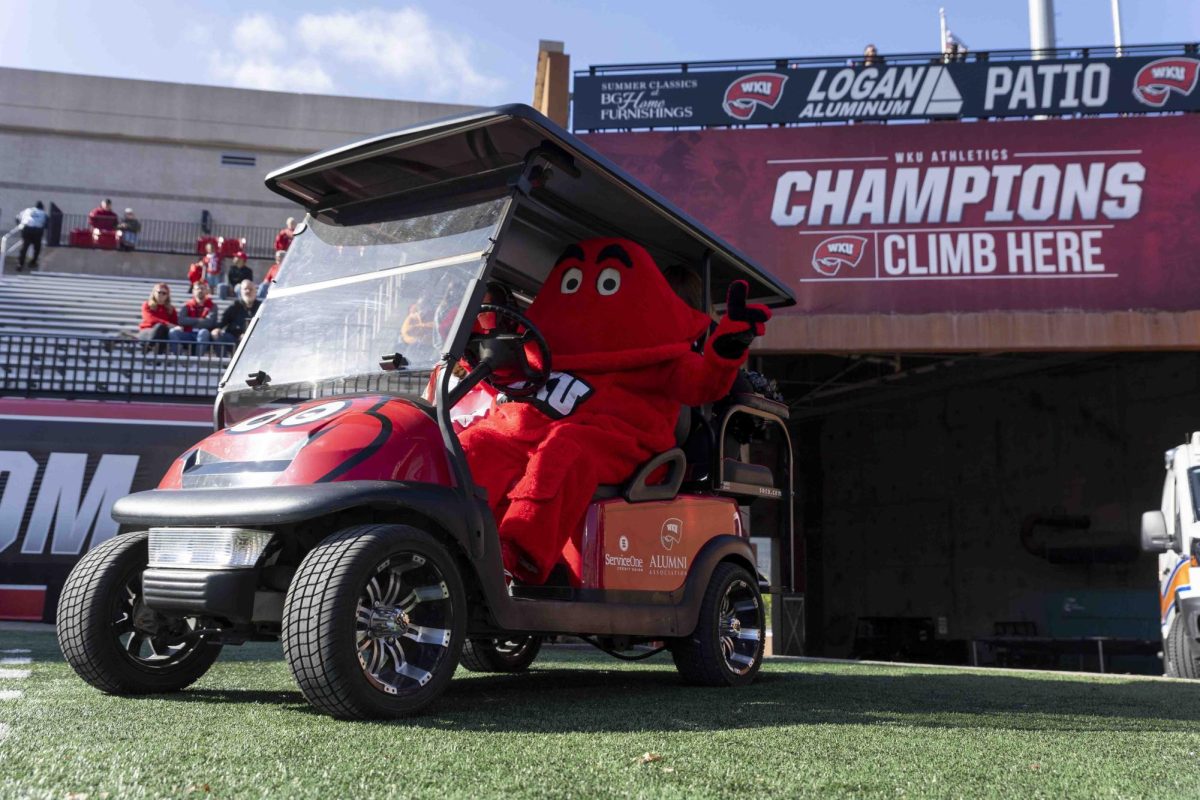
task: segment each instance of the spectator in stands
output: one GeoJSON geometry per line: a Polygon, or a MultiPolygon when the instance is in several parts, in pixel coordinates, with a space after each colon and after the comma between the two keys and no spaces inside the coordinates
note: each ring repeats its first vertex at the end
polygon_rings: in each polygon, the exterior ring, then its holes
{"type": "Polygon", "coordinates": [[[106,197],[98,207],[89,212],[88,217],[88,228],[104,230],[116,230],[118,223],[118,218],[116,213],[112,209],[112,200],[106,197]]]}
{"type": "Polygon", "coordinates": [[[862,62],[863,66],[882,66],[884,63],[884,58],[879,55],[875,44],[871,43],[866,46],[864,50],[862,62]]]}
{"type": "Polygon", "coordinates": [[[205,278],[205,263],[203,257],[189,265],[187,276],[189,284],[189,292],[194,289],[195,284],[200,283],[207,285],[205,278]]]}
{"type": "Polygon", "coordinates": [[[135,215],[131,208],[125,208],[123,217],[117,227],[121,235],[119,247],[124,251],[131,251],[136,249],[141,228],[141,222],[135,215]]]}
{"type": "Polygon", "coordinates": [[[172,352],[177,352],[181,343],[196,343],[195,351],[198,356],[206,351],[212,338],[212,330],[217,324],[217,313],[207,283],[201,281],[194,284],[192,288],[192,295],[178,315],[178,324],[169,331],[172,352]]]}
{"type": "Polygon", "coordinates": [[[43,234],[48,218],[41,201],[37,201],[34,206],[24,209],[18,217],[18,222],[21,232],[22,242],[18,255],[18,262],[17,271],[22,271],[25,265],[28,248],[33,247],[33,257],[30,261],[29,265],[31,269],[36,268],[40,254],[43,234]]]}
{"type": "Polygon", "coordinates": [[[221,315],[219,326],[213,330],[212,338],[214,342],[230,345],[236,345],[246,330],[252,318],[261,306],[261,302],[256,298],[256,287],[252,280],[245,280],[238,286],[238,298],[227,307],[221,315]]]}
{"type": "Polygon", "coordinates": [[[235,289],[245,280],[253,280],[253,276],[251,268],[247,266],[245,252],[239,251],[233,256],[233,264],[228,268],[226,276],[227,282],[230,287],[230,294],[233,294],[235,289]]]}
{"type": "Polygon", "coordinates": [[[964,42],[957,37],[952,31],[947,30],[943,47],[943,62],[948,63],[966,60],[968,49],[964,42]]]}
{"type": "Polygon", "coordinates": [[[142,316],[137,337],[142,340],[155,343],[154,348],[160,353],[164,352],[171,328],[178,324],[178,312],[170,302],[170,287],[165,283],[159,283],[154,286],[147,301],[142,304],[142,316]]]}
{"type": "Polygon", "coordinates": [[[206,252],[202,259],[205,277],[211,292],[216,293],[224,299],[224,292],[219,288],[223,271],[220,256],[211,242],[205,245],[206,252]]]}
{"type": "Polygon", "coordinates": [[[261,300],[265,299],[268,293],[270,285],[275,281],[286,253],[286,250],[276,250],[275,255],[275,260],[265,276],[258,290],[258,299],[261,300]]]}
{"type": "Polygon", "coordinates": [[[274,249],[286,251],[289,248],[294,236],[295,219],[289,217],[284,228],[280,230],[276,237],[274,244],[274,249]]]}

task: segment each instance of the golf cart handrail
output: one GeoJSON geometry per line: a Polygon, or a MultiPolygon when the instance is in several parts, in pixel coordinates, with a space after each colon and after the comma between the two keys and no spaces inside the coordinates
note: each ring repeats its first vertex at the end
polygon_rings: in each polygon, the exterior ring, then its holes
{"type": "Polygon", "coordinates": [[[438,120],[340,147],[301,160],[271,173],[265,181],[269,189],[305,207],[316,218],[336,224],[352,224],[367,215],[400,215],[437,203],[442,198],[495,194],[513,186],[571,214],[599,219],[610,233],[638,241],[656,255],[697,266],[707,261],[713,277],[714,300],[721,301],[729,282],[740,279],[750,283],[750,300],[778,308],[795,304],[794,294],[784,283],[687,214],[584,143],[530,107],[518,103],[438,120]],[[530,164],[540,158],[545,164],[546,183],[520,186],[530,164]],[[557,171],[585,178],[581,183],[549,177],[557,171]],[[604,213],[588,213],[590,204],[604,213]]]}

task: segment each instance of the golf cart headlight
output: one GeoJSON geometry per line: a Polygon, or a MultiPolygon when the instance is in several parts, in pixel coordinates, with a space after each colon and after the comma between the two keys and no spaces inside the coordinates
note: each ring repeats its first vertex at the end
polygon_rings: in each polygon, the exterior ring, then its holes
{"type": "Polygon", "coordinates": [[[149,567],[233,568],[242,567],[254,567],[274,535],[270,532],[235,528],[151,528],[149,538],[149,567]]]}

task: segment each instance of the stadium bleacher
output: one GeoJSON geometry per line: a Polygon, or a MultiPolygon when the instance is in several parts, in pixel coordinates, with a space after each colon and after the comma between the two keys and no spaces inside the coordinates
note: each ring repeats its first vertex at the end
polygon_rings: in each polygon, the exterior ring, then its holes
{"type": "MultiPolygon", "coordinates": [[[[123,333],[135,333],[141,317],[140,309],[154,285],[163,281],[156,279],[34,272],[30,274],[11,274],[0,276],[0,332],[88,336],[119,336],[123,333]]],[[[172,301],[178,309],[187,301],[189,294],[186,280],[166,281],[171,288],[172,301]]],[[[220,313],[228,302],[214,299],[220,313]]]]}
{"type": "MultiPolygon", "coordinates": [[[[200,357],[186,353],[156,353],[134,337],[141,317],[140,308],[158,279],[51,273],[0,275],[0,391],[94,396],[113,395],[131,397],[140,395],[212,398],[231,351],[226,348],[212,348],[200,357]]],[[[189,298],[186,281],[167,281],[177,309],[189,298]]],[[[229,301],[215,301],[219,313],[229,301]]]]}

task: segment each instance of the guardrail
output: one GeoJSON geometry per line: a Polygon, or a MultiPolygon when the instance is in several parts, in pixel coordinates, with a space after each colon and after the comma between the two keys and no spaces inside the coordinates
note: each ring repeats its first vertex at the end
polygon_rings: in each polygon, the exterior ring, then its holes
{"type": "Polygon", "coordinates": [[[232,356],[233,348],[227,345],[212,345],[203,354],[194,354],[183,344],[174,353],[166,343],[152,343],[126,338],[0,333],[0,391],[27,396],[96,397],[131,399],[139,397],[177,398],[215,398],[219,380],[232,356]]]}
{"type": "MultiPolygon", "coordinates": [[[[196,254],[196,240],[204,236],[214,236],[245,241],[244,249],[249,257],[274,260],[274,241],[279,229],[255,226],[217,225],[207,231],[198,223],[139,218],[141,225],[135,251],[190,255],[196,254]]],[[[64,214],[62,218],[60,238],[55,244],[59,246],[70,246],[70,230],[89,228],[86,214],[64,214]]]]}
{"type": "MultiPolygon", "coordinates": [[[[922,64],[952,60],[958,63],[1020,61],[1035,59],[1073,59],[1106,58],[1129,56],[1159,56],[1182,55],[1195,57],[1200,51],[1200,43],[1185,43],[1081,47],[1063,47],[1043,49],[1012,49],[969,51],[951,56],[942,52],[896,53],[881,52],[874,63],[891,65],[922,64]]],[[[705,71],[823,67],[843,67],[849,64],[861,64],[864,58],[862,53],[840,56],[811,56],[679,62],[654,62],[612,65],[597,65],[574,71],[574,75],[581,76],[644,72],[683,73],[705,71]]]]}

